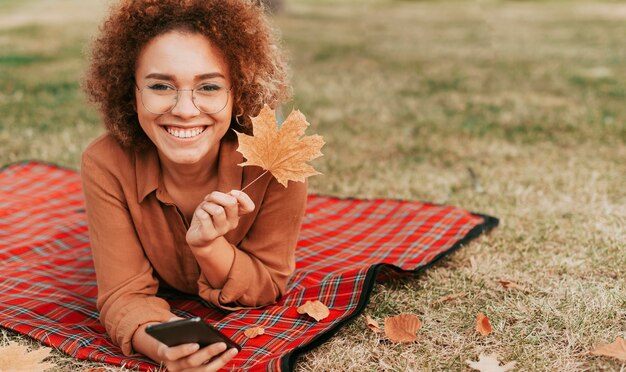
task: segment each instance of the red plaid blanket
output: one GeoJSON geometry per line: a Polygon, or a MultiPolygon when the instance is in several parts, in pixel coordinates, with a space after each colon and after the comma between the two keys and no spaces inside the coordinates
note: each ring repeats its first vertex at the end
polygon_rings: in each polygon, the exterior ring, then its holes
{"type": "MultiPolygon", "coordinates": [[[[242,345],[243,349],[228,368],[251,370],[292,370],[298,354],[311,349],[325,341],[341,327],[361,313],[366,304],[375,280],[381,269],[396,271],[416,271],[426,267],[499,223],[495,218],[471,213],[454,207],[395,200],[357,200],[311,195],[297,251],[297,270],[290,283],[289,291],[278,304],[261,309],[225,313],[208,306],[199,298],[172,292],[159,293],[171,303],[174,313],[182,317],[201,316],[242,345]],[[308,300],[319,300],[329,307],[331,316],[319,322],[298,313],[295,308],[308,300]],[[265,327],[265,334],[248,340],[242,332],[251,325],[265,327]]],[[[0,326],[27,335],[74,357],[149,371],[159,366],[146,359],[124,357],[112,343],[99,322],[95,305],[96,283],[90,253],[87,226],[79,175],[75,171],[37,162],[26,162],[5,166],[0,173],[0,326]]]]}

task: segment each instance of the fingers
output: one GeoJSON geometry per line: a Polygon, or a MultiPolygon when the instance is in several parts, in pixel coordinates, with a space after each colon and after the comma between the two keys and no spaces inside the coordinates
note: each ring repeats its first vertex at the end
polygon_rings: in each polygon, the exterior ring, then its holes
{"type": "Polygon", "coordinates": [[[218,234],[222,234],[228,231],[227,227],[229,222],[225,208],[220,205],[213,203],[204,201],[206,202],[201,203],[200,208],[209,215],[213,226],[218,233],[218,234]]]}
{"type": "MultiPolygon", "coordinates": [[[[194,213],[194,219],[196,219],[200,226],[199,227],[200,230],[207,239],[211,240],[215,238],[214,234],[215,228],[212,216],[209,211],[206,210],[205,206],[206,202],[202,202],[196,209],[194,213]]],[[[193,219],[192,222],[193,225],[193,219]]]]}
{"type": "Polygon", "coordinates": [[[199,345],[195,343],[178,345],[177,346],[169,347],[167,345],[160,343],[157,350],[157,354],[159,358],[164,361],[169,369],[169,364],[176,368],[177,364],[176,361],[191,355],[199,350],[199,345]]]}
{"type": "Polygon", "coordinates": [[[221,206],[226,214],[226,217],[229,222],[233,222],[237,219],[238,215],[238,202],[236,198],[231,195],[215,191],[206,196],[204,200],[221,206]]]}
{"type": "Polygon", "coordinates": [[[217,371],[232,359],[237,353],[237,349],[232,349],[224,352],[227,348],[226,344],[221,342],[212,344],[201,349],[198,349],[197,344],[187,344],[169,348],[168,352],[166,349],[165,353],[169,352],[169,355],[174,355],[179,350],[171,351],[175,349],[192,345],[196,346],[195,352],[190,354],[186,354],[179,358],[175,359],[164,360],[166,366],[169,371],[185,371],[189,372],[194,371],[217,371]]]}
{"type": "Polygon", "coordinates": [[[247,194],[238,190],[233,190],[227,194],[215,191],[206,196],[196,209],[186,237],[187,243],[191,246],[198,247],[205,246],[217,238],[224,235],[238,226],[239,222],[239,216],[252,212],[255,208],[255,204],[247,194]]]}
{"type": "Polygon", "coordinates": [[[211,372],[220,370],[223,366],[231,360],[238,352],[236,348],[232,348],[227,351],[223,353],[205,366],[207,367],[206,371],[211,371],[211,372]]]}
{"type": "Polygon", "coordinates": [[[232,190],[227,194],[219,192],[213,192],[205,197],[205,201],[213,202],[224,207],[229,218],[234,215],[243,215],[251,212],[255,209],[255,205],[251,198],[246,193],[239,190],[232,190]]]}
{"type": "Polygon", "coordinates": [[[192,355],[186,358],[186,359],[190,366],[199,366],[205,363],[218,355],[222,353],[227,349],[227,345],[223,342],[219,342],[207,346],[201,349],[192,355]]]}
{"type": "Polygon", "coordinates": [[[251,198],[244,192],[237,190],[232,190],[229,194],[236,198],[237,202],[239,206],[239,215],[243,215],[251,212],[255,209],[255,205],[251,198]]]}
{"type": "Polygon", "coordinates": [[[213,202],[203,201],[196,209],[194,216],[187,234],[187,241],[190,246],[202,246],[208,244],[217,238],[224,235],[238,226],[239,218],[236,213],[230,212],[230,216],[228,215],[227,208],[213,202]]]}

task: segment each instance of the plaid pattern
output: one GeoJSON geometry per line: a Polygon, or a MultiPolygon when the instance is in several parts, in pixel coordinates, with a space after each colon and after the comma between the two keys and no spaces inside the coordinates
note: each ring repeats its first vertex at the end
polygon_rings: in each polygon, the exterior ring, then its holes
{"type": "MultiPolygon", "coordinates": [[[[323,343],[342,326],[362,312],[378,274],[420,270],[498,223],[494,217],[473,214],[454,207],[403,201],[342,199],[313,195],[309,199],[297,252],[297,269],[290,283],[289,291],[278,304],[266,308],[225,313],[211,307],[197,297],[167,291],[159,294],[170,302],[174,313],[182,317],[201,316],[242,345],[243,349],[234,359],[229,368],[252,370],[292,370],[297,354],[323,343]],[[308,300],[320,300],[330,308],[330,316],[319,322],[298,313],[295,308],[308,300]],[[248,340],[242,332],[250,326],[263,326],[266,334],[248,340]]],[[[0,326],[25,334],[72,356],[147,371],[159,369],[157,365],[144,358],[124,357],[112,343],[99,322],[95,302],[97,290],[90,253],[86,219],[79,175],[74,171],[35,161],[7,165],[0,174],[0,326]]]]}

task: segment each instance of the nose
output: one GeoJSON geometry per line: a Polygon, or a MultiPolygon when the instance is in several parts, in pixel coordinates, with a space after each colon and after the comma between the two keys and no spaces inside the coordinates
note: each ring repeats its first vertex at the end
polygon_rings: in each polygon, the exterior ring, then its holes
{"type": "Polygon", "coordinates": [[[177,101],[174,107],[170,113],[182,118],[189,118],[197,116],[201,113],[199,109],[194,105],[193,99],[193,94],[191,90],[178,90],[178,96],[177,101]]]}

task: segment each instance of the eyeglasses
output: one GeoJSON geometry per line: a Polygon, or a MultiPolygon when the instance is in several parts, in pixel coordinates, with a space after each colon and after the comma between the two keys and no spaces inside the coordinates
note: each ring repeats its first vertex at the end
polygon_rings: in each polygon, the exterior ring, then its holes
{"type": "Polygon", "coordinates": [[[193,89],[179,89],[171,84],[159,82],[160,83],[151,83],[141,88],[135,84],[140,93],[142,103],[146,110],[154,114],[164,114],[172,111],[178,102],[181,91],[190,91],[192,96],[192,101],[195,107],[200,111],[206,114],[215,114],[221,111],[227,106],[230,88],[226,88],[215,83],[205,83],[193,89]]]}

